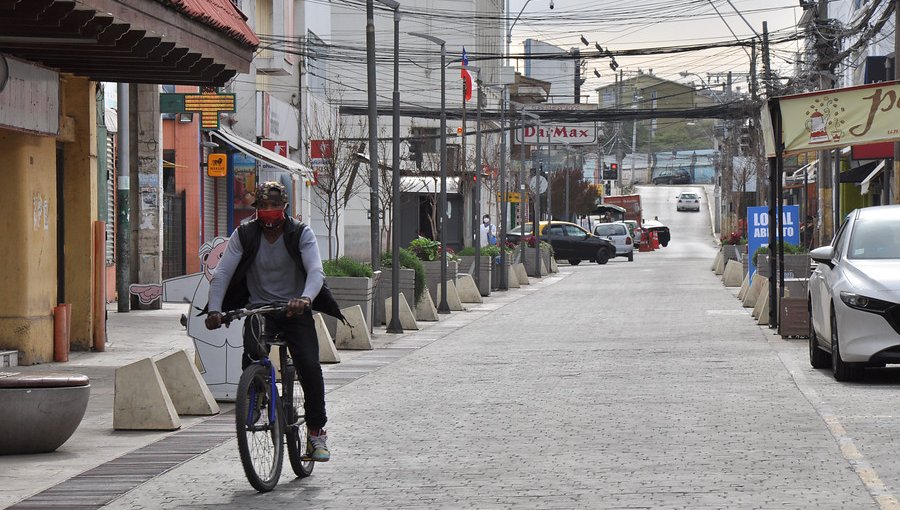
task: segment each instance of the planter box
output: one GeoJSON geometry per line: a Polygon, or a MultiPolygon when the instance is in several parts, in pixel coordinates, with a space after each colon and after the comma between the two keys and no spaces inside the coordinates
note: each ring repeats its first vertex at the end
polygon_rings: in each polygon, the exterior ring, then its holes
{"type": "MultiPolygon", "coordinates": [[[[493,257],[485,256],[480,256],[481,261],[478,286],[481,296],[489,296],[492,286],[492,267],[495,265],[493,257]]],[[[460,256],[459,267],[460,272],[464,272],[474,276],[474,268],[476,256],[460,256]]]]}
{"type": "MultiPolygon", "coordinates": [[[[375,285],[380,275],[380,270],[374,278],[358,277],[336,277],[326,276],[326,282],[341,309],[357,305],[361,306],[366,322],[371,332],[373,327],[375,291],[375,285]]],[[[336,336],[337,320],[327,315],[323,314],[327,328],[332,337],[336,336]]]]}
{"type": "Polygon", "coordinates": [[[807,303],[807,298],[805,295],[801,297],[785,297],[780,299],[780,303],[779,312],[780,316],[779,323],[779,334],[783,337],[808,337],[809,331],[809,317],[807,303]]]}
{"type": "Polygon", "coordinates": [[[506,271],[507,276],[508,275],[509,267],[512,267],[514,257],[514,253],[508,253],[506,257],[506,268],[502,268],[497,260],[499,257],[494,260],[491,273],[491,286],[493,290],[499,289],[500,285],[500,279],[502,271],[506,271]]]}
{"type": "MultiPolygon", "coordinates": [[[[374,305],[375,311],[375,321],[377,325],[386,324],[386,315],[385,300],[392,296],[392,268],[384,268],[376,289],[376,296],[374,305]]],[[[403,293],[404,297],[409,305],[411,310],[415,310],[415,272],[413,269],[401,268],[399,276],[399,291],[403,293]]]]}
{"type": "Polygon", "coordinates": [[[726,260],[738,260],[738,246],[734,245],[722,245],[722,253],[726,260]]]}
{"type": "MultiPolygon", "coordinates": [[[[440,280],[441,264],[439,260],[434,261],[421,261],[425,271],[426,285],[435,304],[439,302],[437,298],[437,287],[440,280]]],[[[448,260],[447,275],[447,279],[451,280],[455,283],[458,270],[458,265],[457,261],[452,261],[448,260]]]]}
{"type": "Polygon", "coordinates": [[[535,271],[535,252],[534,248],[526,248],[524,252],[524,257],[523,261],[528,275],[534,277],[541,276],[545,276],[548,274],[549,268],[550,253],[545,250],[541,249],[541,257],[544,263],[544,267],[539,276],[535,271]]]}
{"type": "MultiPolygon", "coordinates": [[[[811,273],[810,264],[810,259],[808,254],[784,254],[784,261],[785,279],[791,279],[795,278],[808,279],[811,273]]],[[[763,277],[769,277],[769,260],[767,254],[761,254],[757,256],[757,269],[763,277]]]]}

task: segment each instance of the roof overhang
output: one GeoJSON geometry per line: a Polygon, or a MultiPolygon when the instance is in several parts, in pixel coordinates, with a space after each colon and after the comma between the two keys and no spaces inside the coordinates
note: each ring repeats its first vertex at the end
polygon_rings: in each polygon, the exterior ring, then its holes
{"type": "Polygon", "coordinates": [[[263,161],[282,168],[299,176],[304,179],[313,179],[313,171],[309,168],[301,164],[284,157],[236,134],[228,128],[220,127],[219,129],[211,132],[212,135],[227,143],[239,151],[255,159],[263,161]]]}
{"type": "Polygon", "coordinates": [[[2,0],[0,4],[0,52],[64,72],[87,77],[91,80],[130,83],[156,83],[210,86],[221,86],[238,73],[248,71],[256,45],[248,43],[247,39],[214,28],[155,0],[2,0]]]}

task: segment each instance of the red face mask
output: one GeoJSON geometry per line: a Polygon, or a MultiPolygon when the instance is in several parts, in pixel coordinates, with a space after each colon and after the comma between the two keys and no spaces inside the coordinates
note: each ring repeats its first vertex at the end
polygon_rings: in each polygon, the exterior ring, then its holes
{"type": "Polygon", "coordinates": [[[284,210],[280,209],[257,210],[257,216],[259,220],[265,228],[277,228],[284,222],[285,218],[284,210]]]}

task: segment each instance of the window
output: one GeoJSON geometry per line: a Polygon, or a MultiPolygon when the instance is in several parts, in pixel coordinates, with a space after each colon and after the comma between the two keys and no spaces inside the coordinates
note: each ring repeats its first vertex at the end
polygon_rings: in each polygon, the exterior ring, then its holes
{"type": "Polygon", "coordinates": [[[893,219],[871,219],[867,220],[857,220],[854,224],[852,233],[850,237],[850,244],[848,252],[848,258],[855,259],[900,259],[900,222],[893,219]]]}
{"type": "Polygon", "coordinates": [[[565,231],[567,236],[571,237],[580,238],[584,238],[587,233],[583,230],[576,226],[572,225],[565,225],[565,231]]]}
{"type": "Polygon", "coordinates": [[[306,60],[309,90],[313,93],[322,96],[326,96],[328,91],[327,76],[327,60],[319,57],[325,56],[325,45],[324,41],[311,31],[307,31],[307,48],[308,54],[306,60]]]}

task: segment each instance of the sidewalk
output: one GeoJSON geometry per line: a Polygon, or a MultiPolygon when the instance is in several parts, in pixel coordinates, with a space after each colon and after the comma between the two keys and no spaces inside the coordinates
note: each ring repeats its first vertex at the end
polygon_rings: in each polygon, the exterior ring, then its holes
{"type": "MultiPolygon", "coordinates": [[[[146,357],[159,358],[178,349],[186,349],[193,358],[193,345],[180,322],[181,315],[187,311],[188,304],[165,303],[162,310],[117,313],[114,304],[109,307],[108,328],[108,341],[105,352],[72,352],[68,362],[16,367],[16,371],[25,372],[34,371],[73,372],[87,375],[91,381],[91,398],[83,420],[73,436],[55,452],[49,454],[0,456],[0,509],[13,505],[87,471],[161,441],[188,430],[200,431],[213,428],[223,437],[233,437],[232,403],[220,403],[220,414],[215,417],[196,417],[182,416],[182,429],[170,432],[150,431],[116,431],[112,429],[115,369],[146,357]]],[[[340,351],[341,364],[324,365],[327,392],[340,387],[443,337],[505,304],[519,299],[561,278],[558,273],[527,286],[501,293],[495,292],[481,304],[466,304],[466,312],[455,312],[436,323],[419,322],[420,331],[409,331],[401,335],[388,335],[384,326],[375,328],[372,337],[373,351],[340,351]]]]}

